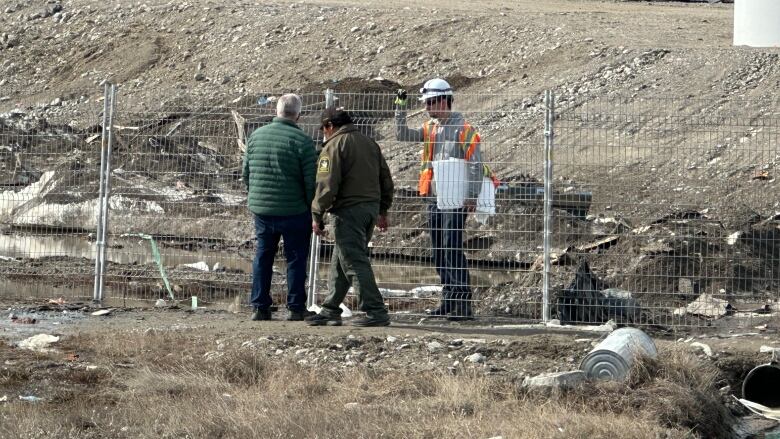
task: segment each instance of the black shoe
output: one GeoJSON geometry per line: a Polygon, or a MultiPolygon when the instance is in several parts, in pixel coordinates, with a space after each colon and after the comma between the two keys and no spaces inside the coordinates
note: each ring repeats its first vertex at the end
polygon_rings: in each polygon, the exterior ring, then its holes
{"type": "Polygon", "coordinates": [[[316,313],[307,310],[304,310],[300,311],[290,311],[287,320],[290,321],[304,321],[305,317],[310,317],[316,315],[316,313]]]}
{"type": "Polygon", "coordinates": [[[312,326],[342,326],[342,321],[341,317],[329,317],[319,314],[315,314],[304,318],[305,324],[312,326]]]}
{"type": "Polygon", "coordinates": [[[371,317],[365,316],[367,317],[353,319],[351,322],[351,326],[364,327],[373,327],[386,326],[390,325],[390,321],[388,317],[378,318],[371,317]]]}
{"type": "Polygon", "coordinates": [[[272,314],[271,310],[267,309],[265,309],[255,308],[254,312],[251,318],[252,321],[263,321],[272,320],[272,314]]]}

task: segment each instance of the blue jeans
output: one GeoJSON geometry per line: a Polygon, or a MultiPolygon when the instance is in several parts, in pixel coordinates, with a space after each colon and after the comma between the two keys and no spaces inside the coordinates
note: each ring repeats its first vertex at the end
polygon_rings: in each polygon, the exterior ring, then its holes
{"type": "Polygon", "coordinates": [[[270,293],[271,281],[273,273],[273,262],[277,251],[280,238],[284,239],[284,251],[287,263],[287,308],[292,311],[300,312],[305,310],[307,297],[305,285],[311,233],[311,215],[308,211],[301,214],[286,216],[275,216],[254,214],[257,249],[253,264],[253,278],[251,296],[251,305],[255,308],[267,310],[273,303],[270,293]]]}
{"type": "Polygon", "coordinates": [[[464,208],[441,210],[433,202],[429,207],[429,225],[432,243],[433,260],[443,288],[442,295],[442,307],[448,309],[458,303],[462,303],[471,299],[470,277],[468,269],[468,263],[463,250],[463,230],[467,213],[464,208]]]}

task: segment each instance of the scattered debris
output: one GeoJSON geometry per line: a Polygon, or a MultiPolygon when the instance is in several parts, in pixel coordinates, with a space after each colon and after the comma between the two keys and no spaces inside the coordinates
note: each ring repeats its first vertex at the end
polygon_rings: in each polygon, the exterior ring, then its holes
{"type": "Polygon", "coordinates": [[[545,373],[532,377],[525,377],[522,384],[522,387],[529,388],[572,388],[584,382],[586,378],[585,372],[579,370],[573,371],[545,373]]]}
{"type": "Polygon", "coordinates": [[[605,322],[611,319],[623,322],[630,322],[639,315],[640,308],[636,300],[632,298],[629,292],[608,288],[607,284],[592,273],[587,261],[583,259],[578,266],[574,279],[558,298],[557,308],[559,320],[563,323],[594,323],[605,322]]]}
{"type": "Polygon", "coordinates": [[[200,261],[200,262],[184,264],[180,264],[177,268],[191,268],[196,270],[205,272],[209,272],[210,268],[208,264],[204,261],[200,261]]]}
{"type": "Polygon", "coordinates": [[[13,314],[11,314],[10,319],[13,323],[22,324],[35,324],[37,323],[37,319],[30,317],[23,317],[21,318],[13,314]]]}
{"type": "Polygon", "coordinates": [[[580,245],[575,248],[580,252],[589,252],[594,250],[605,249],[609,248],[620,240],[620,236],[616,235],[612,235],[589,243],[580,245]]]}
{"type": "Polygon", "coordinates": [[[50,351],[49,347],[50,345],[59,341],[60,337],[54,336],[47,334],[39,334],[26,339],[18,343],[18,347],[23,349],[27,349],[40,352],[48,352],[50,351]]]}
{"type": "Polygon", "coordinates": [[[616,330],[595,346],[583,359],[580,364],[580,368],[587,377],[592,379],[613,380],[621,381],[627,377],[632,366],[639,357],[657,358],[657,349],[652,339],[642,330],[635,328],[621,328],[616,330]]]}
{"type": "Polygon", "coordinates": [[[101,309],[90,314],[93,316],[105,316],[110,314],[116,309],[114,308],[110,308],[106,309],[101,309]]]}
{"type": "Polygon", "coordinates": [[[733,312],[734,310],[729,302],[725,300],[716,298],[711,295],[706,293],[701,295],[695,300],[684,307],[677,308],[673,312],[674,315],[682,315],[689,314],[712,319],[717,319],[733,312]]]}
{"type": "Polygon", "coordinates": [[[694,342],[690,344],[690,347],[695,348],[696,348],[702,352],[708,357],[712,357],[714,355],[710,346],[704,343],[698,342],[694,342]]]}
{"type": "Polygon", "coordinates": [[[757,403],[744,399],[737,399],[740,403],[746,407],[752,412],[769,419],[780,421],[780,409],[773,409],[757,403]]]}
{"type": "Polygon", "coordinates": [[[752,180],[769,180],[772,178],[767,170],[757,170],[753,173],[752,178],[752,180]]]}
{"type": "Polygon", "coordinates": [[[43,398],[31,395],[25,396],[19,395],[19,399],[23,401],[32,402],[34,403],[37,402],[43,401],[43,398]]]}

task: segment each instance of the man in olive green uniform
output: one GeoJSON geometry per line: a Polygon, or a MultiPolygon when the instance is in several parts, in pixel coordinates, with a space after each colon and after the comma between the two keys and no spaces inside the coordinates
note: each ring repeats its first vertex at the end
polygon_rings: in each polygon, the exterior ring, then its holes
{"type": "Polygon", "coordinates": [[[332,220],[335,243],[331,261],[329,280],[329,294],[322,305],[321,313],[304,319],[310,325],[341,325],[341,304],[352,284],[357,295],[359,308],[367,317],[351,321],[354,326],[385,326],[389,324],[388,313],[376,283],[369,259],[368,245],[375,225],[382,231],[388,228],[387,212],[393,201],[393,184],[389,169],[378,144],[358,131],[348,113],[341,109],[326,109],[322,116],[321,124],[326,140],[317,165],[316,191],[312,205],[312,231],[319,235],[324,235],[323,216],[328,211],[332,220]]]}

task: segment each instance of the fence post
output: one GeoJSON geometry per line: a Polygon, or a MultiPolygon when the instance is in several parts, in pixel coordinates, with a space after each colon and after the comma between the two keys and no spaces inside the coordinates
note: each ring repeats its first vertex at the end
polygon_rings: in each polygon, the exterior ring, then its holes
{"type": "Polygon", "coordinates": [[[97,202],[96,241],[95,266],[95,277],[93,291],[93,301],[96,305],[103,301],[103,294],[106,252],[106,232],[108,225],[108,213],[110,190],[111,153],[113,148],[113,120],[115,108],[116,86],[107,82],[104,87],[104,103],[102,124],[101,155],[99,178],[99,192],[97,202]]]}
{"type": "MultiPolygon", "coordinates": [[[[315,296],[317,291],[316,286],[318,275],[319,255],[321,244],[321,240],[319,236],[312,234],[310,243],[309,266],[309,279],[307,299],[307,309],[311,307],[316,303],[315,296]]],[[[328,89],[324,91],[325,99],[325,108],[331,108],[335,106],[335,97],[334,90],[328,89]]]]}
{"type": "Polygon", "coordinates": [[[553,140],[554,136],[555,100],[552,90],[546,90],[544,97],[545,103],[544,150],[544,219],[543,252],[544,266],[543,270],[542,311],[542,320],[545,324],[549,322],[550,318],[550,299],[549,290],[551,247],[551,228],[553,196],[552,188],[553,170],[553,140]]]}

